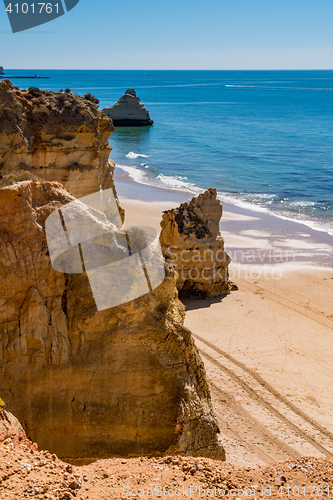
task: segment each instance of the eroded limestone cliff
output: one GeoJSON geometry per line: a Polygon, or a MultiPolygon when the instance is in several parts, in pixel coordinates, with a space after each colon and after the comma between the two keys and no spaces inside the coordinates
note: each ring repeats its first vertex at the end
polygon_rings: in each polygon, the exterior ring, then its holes
{"type": "Polygon", "coordinates": [[[222,206],[217,197],[216,189],[211,188],[198,196],[193,198],[189,202],[183,203],[177,208],[164,212],[161,224],[162,229],[160,239],[166,262],[175,266],[178,273],[177,287],[182,295],[199,298],[207,298],[222,295],[229,292],[228,273],[229,257],[224,250],[224,242],[219,229],[219,224],[222,214],[222,206]]]}
{"type": "Polygon", "coordinates": [[[108,140],[114,129],[112,122],[105,114],[100,111],[89,94],[85,98],[69,92],[58,92],[44,91],[32,87],[28,90],[20,90],[12,85],[8,79],[0,82],[0,178],[8,176],[15,180],[15,175],[22,175],[22,172],[30,172],[32,178],[36,177],[42,180],[61,182],[72,195],[79,197],[104,189],[113,187],[113,177],[114,163],[108,158],[111,150],[108,140]]]}
{"type": "Polygon", "coordinates": [[[223,458],[224,452],[217,439],[218,427],[213,413],[204,367],[189,331],[183,327],[184,309],[178,298],[175,273],[169,272],[165,280],[151,292],[126,304],[98,311],[86,274],[67,274],[58,272],[52,267],[45,232],[45,221],[50,214],[79,197],[107,188],[115,190],[113,180],[113,167],[108,158],[110,150],[108,139],[113,129],[112,121],[99,111],[92,96],[80,97],[67,92],[53,93],[33,88],[21,92],[8,81],[0,82],[0,385],[3,397],[32,440],[62,457],[73,458],[99,458],[145,454],[179,453],[223,458]]]}
{"type": "Polygon", "coordinates": [[[56,209],[74,199],[59,183],[25,181],[0,189],[0,340],[0,384],[3,396],[31,439],[62,457],[102,457],[168,453],[223,457],[223,450],[217,443],[217,425],[213,413],[204,368],[189,331],[183,327],[184,308],[178,299],[174,276],[170,274],[153,292],[126,304],[102,311],[97,311],[86,274],[63,274],[55,271],[51,265],[45,234],[45,219],[56,209]]]}

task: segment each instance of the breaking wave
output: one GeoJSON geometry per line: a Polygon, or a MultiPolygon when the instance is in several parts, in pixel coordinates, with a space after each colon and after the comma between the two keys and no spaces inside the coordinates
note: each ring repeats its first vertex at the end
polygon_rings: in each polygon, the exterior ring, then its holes
{"type": "Polygon", "coordinates": [[[141,157],[144,158],[149,158],[149,156],[148,155],[140,154],[132,152],[129,152],[126,156],[127,158],[134,159],[141,157]]]}

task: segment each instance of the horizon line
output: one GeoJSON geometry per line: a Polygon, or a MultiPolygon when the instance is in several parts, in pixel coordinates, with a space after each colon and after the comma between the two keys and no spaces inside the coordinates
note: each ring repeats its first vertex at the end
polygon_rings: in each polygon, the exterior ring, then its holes
{"type": "Polygon", "coordinates": [[[253,69],[254,68],[246,69],[200,69],[196,68],[190,69],[167,69],[169,68],[151,69],[143,68],[139,69],[109,68],[99,68],[95,69],[87,68],[6,68],[2,66],[4,70],[9,71],[63,71],[333,71],[333,68],[297,68],[292,69],[288,68],[275,68],[265,69],[261,68],[253,69]]]}

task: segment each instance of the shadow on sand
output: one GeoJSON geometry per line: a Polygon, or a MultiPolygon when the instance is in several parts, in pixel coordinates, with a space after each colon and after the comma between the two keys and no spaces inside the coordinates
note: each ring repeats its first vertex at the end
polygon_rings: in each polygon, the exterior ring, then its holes
{"type": "Polygon", "coordinates": [[[181,302],[185,305],[186,311],[208,308],[213,304],[219,303],[228,296],[226,295],[216,297],[207,299],[184,298],[180,298],[181,302]]]}

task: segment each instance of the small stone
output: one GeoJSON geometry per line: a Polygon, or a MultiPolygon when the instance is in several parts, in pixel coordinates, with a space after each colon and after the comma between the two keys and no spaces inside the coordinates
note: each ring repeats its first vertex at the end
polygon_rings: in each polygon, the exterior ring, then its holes
{"type": "Polygon", "coordinates": [[[81,486],[78,482],[74,481],[73,481],[69,484],[69,488],[73,490],[76,490],[81,488],[81,486]]]}
{"type": "Polygon", "coordinates": [[[62,498],[63,500],[67,500],[72,498],[72,496],[70,492],[65,491],[64,493],[63,491],[62,498]]]}

